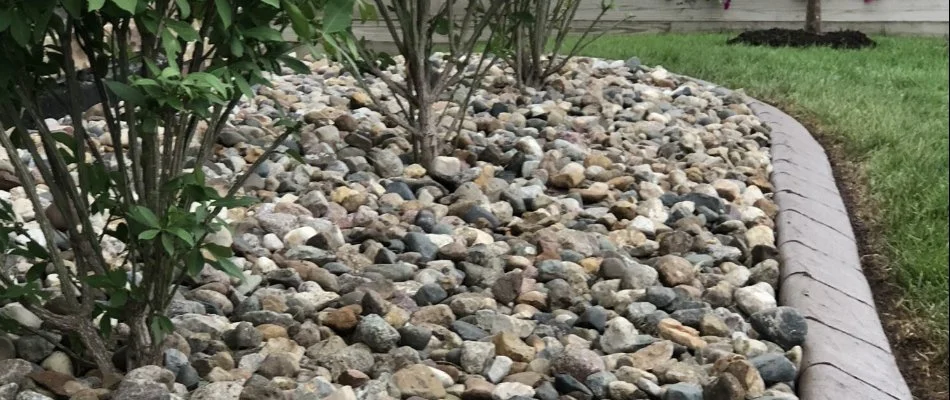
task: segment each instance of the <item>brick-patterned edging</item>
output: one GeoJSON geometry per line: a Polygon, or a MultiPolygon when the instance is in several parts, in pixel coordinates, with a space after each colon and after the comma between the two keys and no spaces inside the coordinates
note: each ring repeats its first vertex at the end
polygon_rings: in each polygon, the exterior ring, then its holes
{"type": "Polygon", "coordinates": [[[779,209],[776,219],[777,243],[782,268],[779,303],[797,308],[806,317],[809,331],[803,347],[804,352],[798,383],[799,396],[803,400],[910,400],[912,396],[898,368],[877,314],[870,288],[863,274],[857,246],[845,205],[836,186],[829,162],[822,147],[800,123],[777,108],[756,100],[746,103],[759,119],[771,127],[774,199],[779,209]]]}

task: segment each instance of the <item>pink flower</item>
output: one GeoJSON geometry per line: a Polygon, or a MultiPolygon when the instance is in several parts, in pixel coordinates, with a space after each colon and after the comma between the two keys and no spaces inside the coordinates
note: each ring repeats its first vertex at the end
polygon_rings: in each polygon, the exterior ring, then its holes
{"type": "MultiPolygon", "coordinates": [[[[731,0],[725,0],[723,4],[724,5],[724,9],[727,10],[730,8],[731,0]]],[[[871,1],[869,0],[865,0],[865,2],[871,1]]]]}

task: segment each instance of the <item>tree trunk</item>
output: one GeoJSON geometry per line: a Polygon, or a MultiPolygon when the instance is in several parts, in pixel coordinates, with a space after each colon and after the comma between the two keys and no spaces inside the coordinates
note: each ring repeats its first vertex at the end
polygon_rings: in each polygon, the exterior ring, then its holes
{"type": "Polygon", "coordinates": [[[806,14],[805,31],[810,33],[821,34],[821,0],[807,0],[806,9],[806,14]]]}
{"type": "Polygon", "coordinates": [[[432,103],[428,98],[421,102],[423,105],[418,112],[417,128],[414,134],[415,137],[413,141],[414,153],[416,159],[415,161],[429,170],[431,165],[438,153],[438,144],[437,129],[433,123],[430,108],[432,103]]]}

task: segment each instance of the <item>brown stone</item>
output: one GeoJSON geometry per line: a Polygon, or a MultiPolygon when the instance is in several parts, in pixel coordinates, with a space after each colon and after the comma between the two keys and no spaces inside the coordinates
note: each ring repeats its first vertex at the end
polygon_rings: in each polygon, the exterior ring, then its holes
{"type": "Polygon", "coordinates": [[[37,372],[33,372],[27,375],[28,377],[41,386],[61,396],[67,396],[68,394],[64,387],[66,383],[75,379],[73,376],[55,371],[39,371],[37,372]]]}
{"type": "Polygon", "coordinates": [[[496,354],[506,356],[517,362],[531,362],[535,357],[535,349],[525,343],[516,335],[510,332],[503,332],[494,336],[492,340],[495,346],[496,354]]]}
{"type": "Polygon", "coordinates": [[[413,364],[397,371],[392,375],[391,382],[399,391],[403,398],[415,396],[431,400],[440,400],[446,398],[446,392],[439,380],[428,366],[421,364],[413,364]]]}
{"type": "Polygon", "coordinates": [[[651,370],[662,363],[671,359],[673,355],[674,347],[672,342],[668,341],[660,341],[649,345],[635,352],[628,357],[633,367],[645,370],[651,370]]]}
{"type": "Polygon", "coordinates": [[[516,382],[524,384],[532,387],[536,387],[544,379],[544,375],[540,373],[532,371],[525,371],[523,372],[513,373],[503,379],[503,382],[516,382]]]}
{"type": "Polygon", "coordinates": [[[670,318],[666,318],[659,321],[657,328],[661,338],[667,339],[679,344],[695,350],[704,348],[707,344],[704,340],[699,337],[699,332],[693,328],[683,325],[677,320],[670,318]]]}
{"type": "Polygon", "coordinates": [[[733,375],[741,385],[747,395],[751,398],[759,397],[765,392],[765,384],[758,371],[748,360],[741,356],[737,355],[723,357],[717,360],[714,365],[715,369],[720,372],[720,376],[727,375],[733,375]]]}
{"type": "Polygon", "coordinates": [[[267,341],[273,338],[289,338],[288,333],[286,328],[282,326],[273,324],[263,324],[255,327],[262,335],[262,340],[266,342],[267,341]]]}
{"type": "Polygon", "coordinates": [[[410,322],[414,325],[419,325],[427,323],[444,326],[448,326],[455,321],[455,317],[450,307],[444,304],[440,304],[438,305],[426,306],[420,308],[413,313],[410,318],[410,322]]]}
{"type": "Polygon", "coordinates": [[[322,324],[331,328],[337,331],[350,331],[359,323],[359,313],[355,312],[354,308],[350,307],[344,307],[339,309],[327,311],[322,320],[322,324]]]}
{"type": "Polygon", "coordinates": [[[719,377],[704,389],[703,396],[704,400],[744,400],[746,396],[746,393],[738,379],[729,374],[724,374],[719,377]]]}
{"type": "Polygon", "coordinates": [[[696,278],[696,270],[690,262],[684,258],[672,255],[666,255],[661,257],[657,260],[655,265],[658,272],[660,280],[667,286],[675,286],[684,284],[688,284],[696,278]]]}
{"type": "Polygon", "coordinates": [[[492,400],[492,393],[495,387],[493,384],[482,378],[473,376],[465,380],[464,385],[465,385],[465,389],[462,394],[462,400],[492,400]]]}
{"type": "Polygon", "coordinates": [[[340,374],[336,381],[342,385],[347,385],[355,388],[361,386],[370,380],[370,377],[361,371],[352,369],[349,369],[340,374]]]}

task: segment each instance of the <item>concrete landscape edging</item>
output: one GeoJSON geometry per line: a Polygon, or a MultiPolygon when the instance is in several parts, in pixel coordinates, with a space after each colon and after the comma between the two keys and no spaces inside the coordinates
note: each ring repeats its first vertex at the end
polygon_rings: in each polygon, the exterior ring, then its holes
{"type": "Polygon", "coordinates": [[[780,110],[761,101],[751,99],[746,103],[759,119],[771,128],[773,198],[779,209],[776,219],[777,245],[782,266],[779,293],[779,303],[796,308],[806,317],[809,331],[804,344],[797,389],[801,400],[908,400],[913,398],[898,368],[878,316],[869,284],[863,274],[856,241],[845,204],[837,188],[829,161],[822,147],[802,124],[780,110]]]}

